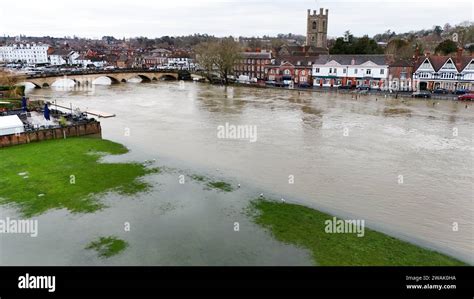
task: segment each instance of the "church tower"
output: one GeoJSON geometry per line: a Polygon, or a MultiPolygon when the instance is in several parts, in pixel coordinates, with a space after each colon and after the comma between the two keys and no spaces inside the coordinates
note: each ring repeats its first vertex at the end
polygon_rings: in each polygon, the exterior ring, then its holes
{"type": "Polygon", "coordinates": [[[312,14],[310,9],[308,9],[307,18],[307,29],[306,46],[310,46],[314,47],[327,49],[327,38],[328,16],[328,9],[325,10],[325,14],[323,8],[319,8],[321,9],[318,15],[315,9],[312,14]]]}

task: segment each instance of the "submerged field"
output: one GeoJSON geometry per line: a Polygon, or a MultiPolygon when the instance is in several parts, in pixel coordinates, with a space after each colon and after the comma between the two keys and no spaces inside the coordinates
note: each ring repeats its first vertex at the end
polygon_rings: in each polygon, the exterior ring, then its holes
{"type": "Polygon", "coordinates": [[[104,163],[99,160],[105,155],[119,155],[129,152],[124,146],[110,141],[92,138],[71,138],[69,139],[48,141],[17,146],[0,150],[0,204],[13,204],[17,206],[22,214],[27,217],[38,215],[52,209],[64,208],[72,212],[93,212],[103,207],[97,196],[106,192],[113,191],[126,194],[131,194],[146,190],[148,185],[138,179],[153,171],[138,163],[104,163]]]}
{"type": "Polygon", "coordinates": [[[355,234],[341,233],[325,233],[325,221],[332,220],[333,216],[299,205],[257,199],[253,201],[251,211],[256,222],[262,226],[269,229],[276,239],[280,241],[293,244],[310,250],[315,264],[325,266],[455,266],[466,265],[460,261],[437,252],[431,251],[372,230],[365,228],[365,233],[363,237],[359,237],[355,234]]]}
{"type": "MultiPolygon", "coordinates": [[[[108,192],[131,194],[147,190],[151,186],[139,179],[150,173],[159,171],[138,163],[107,163],[100,160],[106,155],[120,155],[129,152],[124,146],[110,141],[92,138],[70,138],[72,139],[48,141],[0,149],[0,204],[10,204],[16,207],[23,216],[28,217],[39,215],[51,209],[66,209],[70,212],[91,213],[102,208],[101,196],[108,192]]],[[[282,243],[295,245],[310,251],[313,264],[326,266],[345,265],[415,266],[419,265],[442,266],[457,266],[466,264],[451,257],[432,251],[414,245],[366,228],[363,238],[353,234],[330,234],[325,232],[325,221],[334,217],[303,206],[259,199],[251,201],[250,219],[262,227],[268,229],[273,237],[282,243]]],[[[102,237],[85,247],[97,251],[99,257],[106,258],[121,254],[130,245],[126,241],[113,237],[102,237]]],[[[206,192],[212,192],[220,201],[224,201],[226,194],[237,192],[230,183],[212,179],[199,174],[195,174],[190,177],[199,185],[203,185],[206,192]]],[[[202,236],[204,243],[207,238],[215,237],[211,233],[202,236]]],[[[248,197],[238,197],[234,200],[243,200],[246,206],[248,197]]],[[[211,217],[215,210],[204,210],[211,217]]],[[[171,203],[178,199],[172,196],[171,203]]],[[[199,207],[206,207],[205,201],[199,207]]]]}

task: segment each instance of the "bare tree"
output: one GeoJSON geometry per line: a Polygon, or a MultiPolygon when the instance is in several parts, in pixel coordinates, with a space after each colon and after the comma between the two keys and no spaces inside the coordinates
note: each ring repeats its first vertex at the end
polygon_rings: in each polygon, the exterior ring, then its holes
{"type": "Polygon", "coordinates": [[[16,86],[15,86],[19,81],[18,77],[9,72],[0,69],[0,86],[2,86],[7,87],[9,91],[8,93],[10,97],[17,97],[21,95],[22,93],[22,87],[16,86]]]}
{"type": "Polygon", "coordinates": [[[7,86],[14,86],[17,82],[18,84],[18,78],[11,73],[0,69],[0,85],[7,86]]]}
{"type": "Polygon", "coordinates": [[[204,69],[207,78],[210,82],[212,79],[212,72],[214,71],[217,48],[217,42],[203,42],[196,46],[195,50],[196,58],[197,62],[202,69],[204,69]]]}
{"type": "Polygon", "coordinates": [[[408,41],[403,39],[395,38],[390,41],[387,45],[386,49],[385,50],[385,54],[394,55],[395,58],[402,59],[407,59],[412,57],[415,53],[415,47],[408,41]]]}
{"type": "Polygon", "coordinates": [[[242,50],[239,44],[229,37],[216,42],[207,42],[199,44],[195,49],[197,62],[206,72],[206,77],[211,81],[213,73],[217,73],[221,78],[225,84],[229,84],[229,76],[233,74],[235,65],[241,57],[242,50]]]}
{"type": "Polygon", "coordinates": [[[242,51],[240,45],[232,39],[228,38],[223,40],[219,42],[217,49],[217,55],[215,63],[218,71],[223,79],[226,86],[229,82],[228,77],[234,73],[234,67],[241,58],[241,53],[242,51]]]}

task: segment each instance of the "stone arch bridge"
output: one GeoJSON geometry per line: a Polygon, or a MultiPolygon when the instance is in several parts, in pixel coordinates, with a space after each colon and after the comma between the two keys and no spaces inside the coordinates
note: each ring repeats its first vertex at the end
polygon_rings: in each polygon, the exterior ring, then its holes
{"type": "Polygon", "coordinates": [[[36,88],[50,87],[55,82],[62,79],[68,79],[74,81],[79,86],[91,86],[96,79],[104,77],[109,78],[113,84],[124,83],[133,78],[138,78],[142,79],[142,82],[148,82],[160,80],[178,80],[180,75],[176,72],[143,71],[115,71],[109,72],[103,71],[101,72],[73,73],[51,74],[45,74],[26,76],[21,76],[19,82],[26,83],[30,83],[34,84],[36,88]]]}

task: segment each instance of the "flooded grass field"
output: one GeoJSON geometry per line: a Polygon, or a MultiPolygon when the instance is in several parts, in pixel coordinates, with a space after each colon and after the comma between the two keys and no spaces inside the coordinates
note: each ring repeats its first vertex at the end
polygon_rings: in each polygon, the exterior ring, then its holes
{"type": "MultiPolygon", "coordinates": [[[[117,114],[115,118],[101,119],[103,138],[125,145],[130,151],[124,155],[104,157],[107,162],[150,162],[163,171],[145,176],[143,180],[150,186],[149,190],[130,196],[113,192],[106,193],[100,200],[107,207],[93,213],[72,213],[65,209],[50,210],[35,217],[39,224],[38,238],[4,233],[0,240],[0,265],[314,265],[310,252],[304,248],[276,240],[271,233],[254,222],[246,211],[252,199],[260,195],[302,205],[345,218],[365,220],[367,227],[415,244],[447,254],[470,264],[474,264],[473,181],[473,143],[474,105],[449,101],[388,99],[382,96],[368,95],[353,100],[350,95],[215,86],[193,83],[160,82],[147,84],[125,84],[95,87],[93,91],[59,91],[52,89],[32,90],[30,96],[54,100],[65,106],[70,105],[117,114]],[[128,244],[122,252],[105,259],[85,248],[92,242],[111,236],[128,244]],[[218,138],[218,126],[230,125],[256,127],[256,142],[247,139],[218,138]]],[[[0,217],[21,217],[21,211],[13,205],[1,205],[0,217]]],[[[54,150],[48,158],[54,159],[54,150]]]]}

